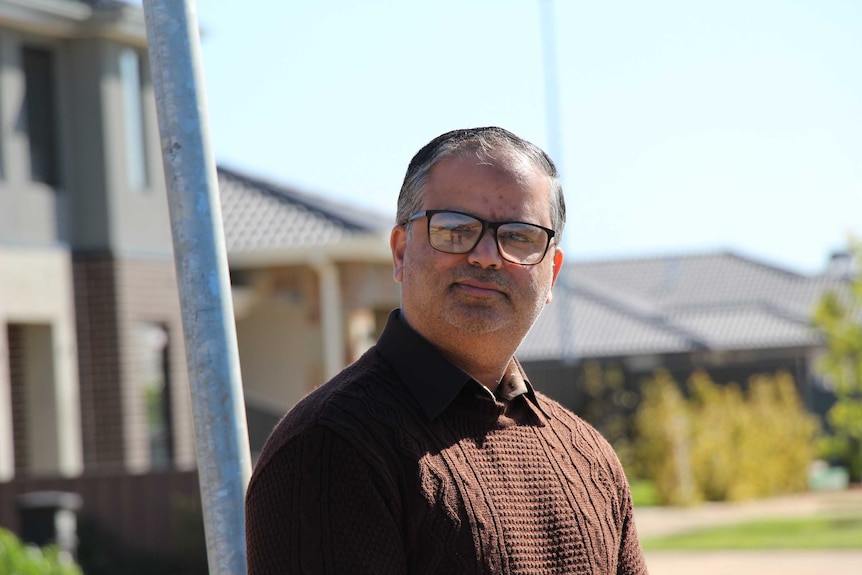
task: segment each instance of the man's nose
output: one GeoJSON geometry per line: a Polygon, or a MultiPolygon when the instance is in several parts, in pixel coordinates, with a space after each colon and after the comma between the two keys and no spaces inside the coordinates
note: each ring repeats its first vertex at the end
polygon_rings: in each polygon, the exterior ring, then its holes
{"type": "Polygon", "coordinates": [[[502,267],[503,261],[498,249],[495,233],[493,229],[487,228],[484,232],[478,243],[468,255],[468,262],[472,264],[485,268],[498,268],[502,267]]]}

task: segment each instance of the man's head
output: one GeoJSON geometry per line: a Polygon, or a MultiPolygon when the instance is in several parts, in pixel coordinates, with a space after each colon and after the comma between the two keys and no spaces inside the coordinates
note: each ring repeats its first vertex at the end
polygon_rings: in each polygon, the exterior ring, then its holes
{"type": "Polygon", "coordinates": [[[412,215],[418,212],[422,201],[422,189],[435,165],[446,157],[472,154],[481,161],[488,161],[491,156],[507,155],[513,158],[519,157],[529,162],[539,171],[547,175],[552,193],[552,201],[550,206],[552,227],[555,231],[555,240],[558,246],[561,241],[566,218],[566,206],[558,172],[551,158],[539,147],[502,128],[495,127],[452,130],[433,139],[416,153],[409,164],[400,192],[397,205],[396,222],[403,224],[412,215]]]}
{"type": "Polygon", "coordinates": [[[552,161],[537,147],[498,127],[454,131],[440,136],[421,149],[410,163],[398,203],[397,224],[392,233],[391,242],[396,280],[402,282],[402,311],[409,324],[438,347],[470,345],[480,335],[483,345],[501,345],[514,351],[550,297],[563,257],[558,245],[565,217],[565,208],[558,176],[552,161]]]}

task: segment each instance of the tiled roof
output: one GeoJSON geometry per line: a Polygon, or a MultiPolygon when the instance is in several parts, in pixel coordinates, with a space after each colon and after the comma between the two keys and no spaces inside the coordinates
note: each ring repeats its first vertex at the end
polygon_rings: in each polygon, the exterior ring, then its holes
{"type": "Polygon", "coordinates": [[[381,235],[391,229],[394,218],[346,204],[299,192],[294,189],[249,176],[227,168],[218,167],[218,178],[226,245],[229,254],[246,253],[258,250],[284,249],[326,245],[347,241],[364,236],[381,235]]]}
{"type": "Polygon", "coordinates": [[[842,290],[848,282],[839,278],[801,275],[730,253],[709,254],[575,263],[563,268],[552,300],[518,351],[520,359],[541,360],[567,357],[601,357],[689,352],[696,350],[726,350],[812,346],[819,342],[819,336],[810,326],[811,313],[820,296],[828,289],[842,290]]]}

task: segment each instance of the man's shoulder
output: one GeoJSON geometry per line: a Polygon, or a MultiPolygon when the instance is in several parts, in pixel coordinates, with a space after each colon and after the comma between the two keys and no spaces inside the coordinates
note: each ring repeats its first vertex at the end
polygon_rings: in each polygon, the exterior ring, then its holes
{"type": "Polygon", "coordinates": [[[380,414],[390,406],[403,401],[401,387],[396,374],[373,348],[358,360],[324,384],[310,392],[287,413],[274,428],[261,453],[261,459],[265,459],[270,453],[278,451],[298,437],[334,433],[350,439],[354,430],[372,425],[381,420],[380,414]]]}

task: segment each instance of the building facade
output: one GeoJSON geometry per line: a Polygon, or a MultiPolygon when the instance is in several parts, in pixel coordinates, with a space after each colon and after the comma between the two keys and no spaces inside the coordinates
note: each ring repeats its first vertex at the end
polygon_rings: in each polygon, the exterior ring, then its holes
{"type": "MultiPolygon", "coordinates": [[[[73,491],[84,495],[79,517],[86,529],[115,534],[125,554],[181,553],[182,533],[190,514],[200,516],[192,416],[177,284],[153,90],[147,56],[145,26],[141,7],[113,0],[0,0],[0,526],[18,530],[17,495],[36,490],[73,491]]],[[[319,385],[372,344],[387,312],[399,304],[388,252],[389,219],[223,169],[218,171],[234,292],[240,358],[248,406],[252,449],[259,449],[275,421],[304,394],[319,385]]]]}
{"type": "Polygon", "coordinates": [[[0,261],[3,293],[0,302],[0,341],[4,342],[6,369],[0,369],[0,421],[7,423],[0,432],[0,477],[6,480],[31,476],[76,476],[85,472],[143,472],[160,469],[193,469],[194,455],[179,311],[153,95],[146,55],[144,22],[140,9],[120,2],[28,2],[0,1],[0,261]]]}

